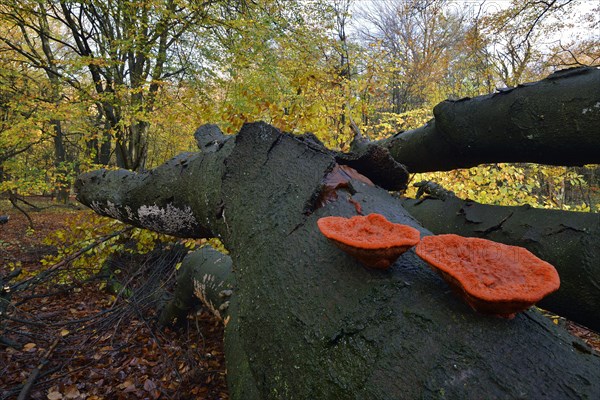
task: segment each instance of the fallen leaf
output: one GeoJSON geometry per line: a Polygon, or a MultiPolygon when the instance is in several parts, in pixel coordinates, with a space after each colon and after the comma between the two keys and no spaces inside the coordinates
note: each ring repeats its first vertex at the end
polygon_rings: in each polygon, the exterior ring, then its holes
{"type": "Polygon", "coordinates": [[[66,329],[62,329],[64,330],[61,330],[60,335],[63,337],[67,336],[70,332],[70,331],[66,329]]]}
{"type": "Polygon", "coordinates": [[[79,391],[76,386],[72,385],[70,386],[68,386],[65,391],[64,396],[67,399],[75,399],[79,397],[80,397],[81,393],[79,391]]]}
{"type": "Polygon", "coordinates": [[[133,386],[130,386],[124,389],[123,393],[128,393],[136,391],[137,389],[135,385],[131,385],[133,386]]]}
{"type": "Polygon", "coordinates": [[[144,384],[144,390],[147,390],[145,391],[150,392],[156,389],[156,385],[152,380],[148,379],[147,379],[144,384]]]}
{"type": "Polygon", "coordinates": [[[63,395],[61,393],[54,391],[53,392],[49,392],[47,395],[47,399],[50,400],[59,400],[63,399],[63,395]]]}
{"type": "Polygon", "coordinates": [[[132,381],[128,380],[126,380],[126,381],[118,385],[118,388],[122,389],[127,391],[128,389],[132,388],[134,388],[128,391],[135,390],[135,385],[132,381]]]}
{"type": "Polygon", "coordinates": [[[24,345],[23,348],[24,351],[30,351],[36,347],[37,345],[34,343],[28,343],[24,345]]]}

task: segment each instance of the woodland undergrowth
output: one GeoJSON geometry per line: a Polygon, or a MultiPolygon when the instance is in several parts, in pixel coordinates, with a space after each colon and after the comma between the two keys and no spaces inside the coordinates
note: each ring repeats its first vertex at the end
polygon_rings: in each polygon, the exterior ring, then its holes
{"type": "Polygon", "coordinates": [[[0,399],[18,399],[186,398],[227,399],[222,343],[222,324],[199,305],[179,332],[158,326],[157,316],[174,287],[177,265],[188,251],[199,244],[191,241],[178,241],[146,231],[140,232],[86,212],[65,210],[30,213],[37,229],[30,229],[24,215],[14,214],[8,224],[0,226],[2,268],[0,276],[4,277],[19,270],[20,274],[4,284],[4,308],[0,325],[0,399]]]}

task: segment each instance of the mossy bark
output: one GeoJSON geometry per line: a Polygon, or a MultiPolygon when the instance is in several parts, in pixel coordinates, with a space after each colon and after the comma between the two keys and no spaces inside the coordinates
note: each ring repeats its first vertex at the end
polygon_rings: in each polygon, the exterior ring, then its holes
{"type": "MultiPolygon", "coordinates": [[[[237,288],[231,298],[225,336],[229,386],[233,399],[379,399],[442,398],[463,399],[600,398],[600,359],[586,345],[532,309],[510,320],[478,315],[454,295],[448,286],[410,250],[387,271],[369,270],[328,242],[318,230],[316,220],[327,215],[353,216],[358,202],[365,213],[378,212],[392,221],[411,225],[429,235],[389,192],[353,179],[350,189],[339,189],[337,199],[316,210],[314,204],[325,176],[337,164],[328,152],[317,150],[300,140],[261,123],[245,125],[239,134],[214,153],[198,155],[185,172],[176,163],[141,177],[117,172],[98,172],[81,177],[78,186],[81,200],[105,214],[109,196],[114,214],[138,225],[147,220],[123,213],[128,200],[135,200],[136,208],[158,202],[166,209],[165,199],[179,202],[178,209],[190,209],[199,227],[192,235],[218,234],[231,254],[237,288]],[[93,178],[120,183],[109,187],[95,183],[93,178]]],[[[152,221],[152,228],[165,226],[152,221]]],[[[180,234],[190,234],[184,225],[180,234]]]]}
{"type": "Polygon", "coordinates": [[[508,162],[530,162],[553,165],[574,166],[600,163],[600,70],[593,67],[586,67],[560,71],[539,82],[521,85],[515,88],[503,89],[494,94],[452,101],[447,100],[437,105],[433,111],[435,118],[421,128],[396,134],[390,138],[376,142],[382,146],[388,148],[392,156],[412,173],[419,172],[442,171],[476,166],[483,163],[508,162]]]}
{"type": "Polygon", "coordinates": [[[231,258],[209,246],[205,246],[189,254],[183,259],[177,275],[177,284],[174,295],[161,312],[159,322],[163,325],[181,325],[192,308],[195,300],[199,298],[218,318],[222,319],[226,316],[230,298],[233,292],[234,283],[231,258]]]}
{"type": "Polygon", "coordinates": [[[423,200],[405,199],[402,203],[405,209],[421,222],[428,229],[437,234],[452,233],[470,237],[480,237],[511,245],[524,247],[555,266],[561,278],[561,286],[559,290],[539,303],[540,306],[600,332],[600,214],[537,209],[528,206],[512,207],[484,205],[450,196],[443,200],[428,198],[423,200]]]}

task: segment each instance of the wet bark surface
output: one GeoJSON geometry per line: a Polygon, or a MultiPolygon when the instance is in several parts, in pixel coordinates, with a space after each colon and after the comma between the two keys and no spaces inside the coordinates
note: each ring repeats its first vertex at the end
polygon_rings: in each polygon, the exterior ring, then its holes
{"type": "Polygon", "coordinates": [[[435,118],[423,127],[410,131],[402,132],[377,143],[387,148],[395,159],[406,166],[410,172],[444,171],[459,168],[468,168],[484,163],[509,162],[530,162],[553,165],[574,166],[600,163],[600,70],[592,67],[586,67],[559,71],[538,82],[521,85],[515,88],[503,89],[494,94],[452,101],[447,100],[437,105],[433,111],[435,118]]]}
{"type": "Polygon", "coordinates": [[[511,245],[524,247],[556,267],[561,279],[561,286],[559,291],[547,297],[538,305],[599,332],[600,330],[600,214],[538,209],[527,206],[512,207],[485,205],[451,196],[443,200],[429,198],[422,200],[405,199],[402,203],[405,209],[415,217],[425,226],[436,234],[453,233],[470,237],[480,237],[511,245]]]}

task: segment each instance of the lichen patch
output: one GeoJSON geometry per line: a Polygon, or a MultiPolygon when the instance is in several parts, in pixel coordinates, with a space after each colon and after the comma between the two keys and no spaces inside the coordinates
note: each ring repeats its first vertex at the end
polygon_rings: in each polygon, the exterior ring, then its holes
{"type": "Polygon", "coordinates": [[[597,108],[596,109],[600,108],[600,102],[597,102],[595,105],[589,108],[585,108],[582,110],[582,114],[586,114],[586,113],[594,111],[593,108],[597,108]]]}
{"type": "Polygon", "coordinates": [[[191,207],[188,206],[184,209],[177,208],[171,204],[167,204],[165,208],[160,207],[156,205],[144,205],[139,208],[137,212],[140,223],[146,228],[167,233],[179,233],[187,231],[193,231],[197,228],[198,224],[193,214],[191,207]]]}
{"type": "Polygon", "coordinates": [[[116,205],[110,201],[107,201],[106,205],[104,205],[98,201],[93,201],[90,206],[93,210],[99,214],[107,216],[116,219],[121,220],[122,218],[121,214],[118,209],[116,205]]]}
{"type": "Polygon", "coordinates": [[[105,213],[109,216],[115,219],[122,219],[119,211],[116,205],[110,201],[107,201],[107,204],[105,209],[105,213]]]}

